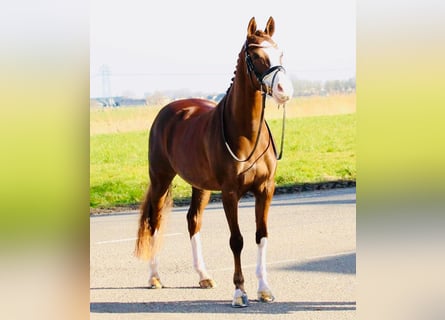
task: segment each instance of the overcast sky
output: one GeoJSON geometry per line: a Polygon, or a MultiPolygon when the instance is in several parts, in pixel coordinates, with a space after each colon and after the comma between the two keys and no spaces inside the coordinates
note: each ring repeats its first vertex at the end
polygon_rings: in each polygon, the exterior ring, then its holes
{"type": "Polygon", "coordinates": [[[259,29],[263,29],[270,15],[275,19],[276,29],[274,39],[284,51],[284,65],[293,78],[315,80],[345,79],[355,77],[356,49],[356,5],[354,0],[314,0],[308,1],[268,0],[243,1],[239,0],[211,1],[207,0],[163,0],[159,1],[137,0],[91,0],[90,25],[90,93],[92,97],[102,96],[103,78],[100,73],[102,64],[108,66],[111,74],[109,78],[112,95],[132,95],[140,98],[147,92],[170,89],[189,89],[193,91],[225,92],[233,75],[239,53],[245,40],[249,19],[254,16],[259,29]]]}

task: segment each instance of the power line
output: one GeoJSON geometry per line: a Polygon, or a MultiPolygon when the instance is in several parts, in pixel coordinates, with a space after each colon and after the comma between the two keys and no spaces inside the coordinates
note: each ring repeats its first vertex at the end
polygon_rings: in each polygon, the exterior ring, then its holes
{"type": "MultiPolygon", "coordinates": [[[[115,73],[108,75],[111,77],[135,77],[142,76],[140,77],[149,76],[226,76],[230,73],[181,73],[171,72],[173,73],[163,72],[156,73],[150,72],[152,73],[121,73],[113,74],[115,73]]],[[[102,76],[102,73],[98,73],[100,74],[95,74],[90,76],[90,78],[94,78],[100,76],[102,76]]]]}
{"type": "MultiPolygon", "coordinates": [[[[156,76],[169,77],[173,76],[177,77],[202,76],[229,76],[234,72],[220,73],[214,73],[192,72],[146,72],[124,73],[111,73],[111,72],[107,75],[109,78],[114,77],[151,77],[156,76]]],[[[318,73],[322,72],[343,71],[353,71],[353,67],[334,67],[330,68],[309,68],[293,69],[289,69],[288,72],[292,74],[305,73],[318,73]]],[[[97,77],[103,77],[103,72],[91,75],[90,76],[91,79],[97,77]]]]}

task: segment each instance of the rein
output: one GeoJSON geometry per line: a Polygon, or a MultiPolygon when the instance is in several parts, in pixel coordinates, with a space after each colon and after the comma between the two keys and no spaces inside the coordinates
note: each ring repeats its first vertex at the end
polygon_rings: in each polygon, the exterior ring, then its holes
{"type": "Polygon", "coordinates": [[[232,158],[238,162],[247,162],[253,155],[258,145],[259,139],[261,133],[262,125],[264,118],[265,102],[266,96],[264,92],[262,94],[263,99],[262,100],[262,110],[260,120],[257,137],[256,138],[255,144],[250,154],[244,159],[243,160],[237,157],[230,147],[227,141],[226,134],[225,136],[224,121],[224,112],[227,99],[224,99],[223,108],[222,107],[221,118],[221,128],[223,140],[227,150],[232,157],[232,158]]]}
{"type": "Polygon", "coordinates": [[[224,117],[224,111],[227,101],[224,97],[224,102],[222,106],[221,117],[221,127],[222,137],[227,150],[234,160],[238,162],[248,162],[256,150],[259,142],[259,138],[261,134],[263,120],[265,122],[274,151],[276,159],[281,160],[283,152],[285,124],[285,104],[283,104],[283,115],[281,135],[280,151],[278,155],[272,133],[267,122],[264,119],[264,114],[266,102],[266,94],[272,95],[272,89],[276,76],[279,71],[285,71],[284,67],[280,65],[274,66],[270,68],[261,74],[256,70],[248,51],[247,40],[244,46],[245,54],[245,60],[252,87],[254,87],[252,79],[252,72],[254,73],[260,86],[262,97],[262,108],[257,137],[253,148],[249,155],[244,159],[238,158],[229,145],[225,134],[224,117]],[[273,73],[273,76],[271,86],[264,85],[263,79],[273,73]],[[264,86],[266,90],[262,90],[264,86]]]}
{"type": "Polygon", "coordinates": [[[278,155],[275,144],[270,128],[267,122],[268,121],[264,121],[264,115],[266,100],[266,92],[262,91],[262,108],[259,126],[255,144],[251,152],[245,159],[241,159],[237,157],[230,147],[227,140],[225,133],[224,118],[224,112],[226,104],[227,99],[225,97],[222,105],[221,118],[221,127],[222,137],[227,150],[234,160],[238,162],[246,162],[250,160],[256,150],[259,142],[259,138],[261,134],[262,125],[263,121],[265,122],[269,135],[271,139],[276,159],[281,160],[283,152],[284,139],[285,125],[285,104],[283,104],[283,114],[281,136],[280,151],[278,155]]]}
{"type": "Polygon", "coordinates": [[[282,125],[281,134],[280,151],[278,155],[277,152],[274,140],[271,131],[267,122],[266,120],[265,123],[268,130],[270,136],[272,140],[272,145],[274,149],[275,156],[277,160],[282,160],[284,142],[285,122],[286,113],[285,108],[285,104],[283,104],[283,112],[282,125]]]}

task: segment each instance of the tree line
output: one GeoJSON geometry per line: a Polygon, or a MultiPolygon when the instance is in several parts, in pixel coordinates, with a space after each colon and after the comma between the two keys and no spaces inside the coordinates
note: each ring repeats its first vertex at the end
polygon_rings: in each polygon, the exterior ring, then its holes
{"type": "Polygon", "coordinates": [[[294,96],[301,96],[324,95],[344,93],[350,93],[355,92],[356,88],[356,82],[355,78],[351,78],[346,80],[328,80],[324,81],[318,80],[307,80],[293,79],[292,81],[294,89],[294,96]]]}
{"type": "MultiPolygon", "coordinates": [[[[310,96],[319,95],[324,96],[332,94],[343,94],[355,92],[356,88],[356,81],[354,77],[346,80],[328,80],[324,81],[320,80],[309,80],[293,79],[292,81],[294,89],[294,97],[303,96],[310,96]]],[[[187,89],[182,89],[178,90],[172,90],[156,91],[145,94],[145,105],[163,105],[174,99],[183,98],[200,97],[220,101],[224,95],[224,93],[209,93],[194,91],[187,89]]]]}

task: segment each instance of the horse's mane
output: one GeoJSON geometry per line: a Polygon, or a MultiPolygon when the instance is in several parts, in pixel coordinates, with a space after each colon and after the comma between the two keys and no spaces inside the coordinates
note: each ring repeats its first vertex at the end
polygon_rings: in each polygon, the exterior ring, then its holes
{"type": "MultiPolygon", "coordinates": [[[[270,36],[263,31],[261,30],[256,30],[254,35],[248,36],[247,38],[247,42],[245,43],[254,43],[258,44],[262,42],[263,41],[268,41],[272,43],[274,43],[274,42],[270,36]]],[[[238,56],[237,63],[235,69],[233,73],[234,75],[231,79],[230,85],[226,91],[226,95],[228,94],[233,85],[236,75],[236,71],[238,68],[241,58],[241,56],[244,51],[245,50],[241,50],[238,56]]]]}

